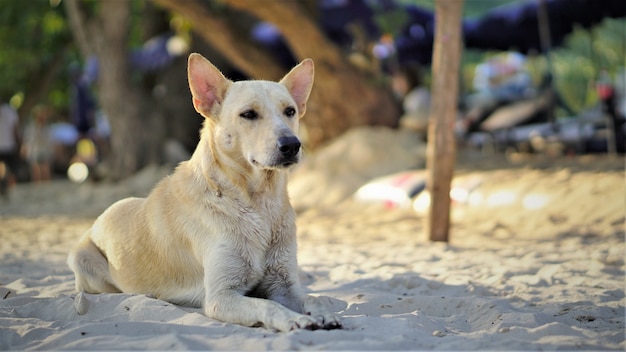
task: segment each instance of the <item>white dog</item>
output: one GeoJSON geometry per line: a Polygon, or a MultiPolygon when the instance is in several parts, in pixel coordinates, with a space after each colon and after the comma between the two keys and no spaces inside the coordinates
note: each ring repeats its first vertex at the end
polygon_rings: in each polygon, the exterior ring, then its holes
{"type": "Polygon", "coordinates": [[[232,82],[200,54],[190,54],[188,62],[188,78],[195,110],[206,118],[199,143],[190,160],[180,164],[173,174],[161,181],[147,198],[128,198],[115,203],[98,218],[69,255],[68,264],[75,273],[77,290],[90,293],[121,292],[148,294],[173,303],[202,307],[207,317],[248,326],[261,326],[282,331],[295,329],[340,328],[342,323],[315,298],[302,293],[298,277],[295,214],[289,202],[287,191],[287,169],[299,161],[301,144],[296,135],[299,120],[304,114],[313,82],[313,60],[307,59],[291,70],[280,82],[258,81],[232,82]]]}

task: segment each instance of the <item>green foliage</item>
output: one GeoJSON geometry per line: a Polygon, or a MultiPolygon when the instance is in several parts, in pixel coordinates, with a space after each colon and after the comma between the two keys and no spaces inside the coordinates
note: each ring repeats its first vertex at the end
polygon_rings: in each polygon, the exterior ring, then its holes
{"type": "MultiPolygon", "coordinates": [[[[67,68],[73,63],[83,63],[74,42],[63,4],[60,0],[2,0],[0,8],[0,83],[0,101],[11,101],[17,109],[25,98],[35,90],[45,74],[50,72],[52,63],[56,56],[62,55],[60,66],[52,78],[51,83],[37,103],[51,105],[62,113],[67,112],[69,85],[69,77],[67,68]]],[[[140,22],[146,4],[146,0],[135,0],[131,2],[132,8],[132,30],[130,34],[129,47],[138,47],[146,40],[142,36],[140,22]]],[[[99,1],[88,0],[81,2],[91,19],[99,12],[99,1]]]]}
{"type": "MultiPolygon", "coordinates": [[[[555,49],[550,53],[553,64],[553,72],[557,89],[567,104],[576,112],[589,108],[598,103],[598,98],[595,88],[595,83],[601,70],[606,70],[611,77],[615,77],[626,65],[626,19],[605,19],[601,24],[592,29],[577,28],[567,39],[564,45],[555,49]]],[[[545,57],[539,56],[531,59],[530,64],[533,69],[535,81],[538,81],[540,73],[547,72],[548,67],[545,57]]]]}
{"type": "MultiPolygon", "coordinates": [[[[0,66],[0,99],[6,101],[15,95],[20,93],[25,94],[29,87],[37,79],[37,75],[49,65],[55,54],[66,47],[72,38],[61,6],[54,6],[48,0],[5,0],[0,7],[0,66]]],[[[57,85],[52,89],[57,89],[57,85]]]]}
{"type": "MultiPolygon", "coordinates": [[[[626,18],[616,19],[608,18],[592,29],[577,28],[567,38],[564,45],[555,48],[550,52],[555,86],[565,101],[576,113],[589,108],[598,103],[598,99],[594,86],[600,70],[606,70],[612,78],[626,67],[626,18]]],[[[475,66],[487,58],[498,53],[465,49],[462,60],[461,83],[465,92],[471,91],[475,66]]],[[[463,11],[465,18],[477,17],[498,6],[517,1],[513,0],[465,0],[463,11]]],[[[549,69],[545,56],[537,55],[529,57],[528,65],[535,84],[539,84],[541,78],[549,69]]],[[[406,4],[413,4],[434,10],[434,0],[400,0],[406,4]]],[[[557,110],[557,115],[566,116],[565,110],[557,110]]]]}
{"type": "Polygon", "coordinates": [[[407,13],[401,9],[397,9],[384,12],[376,12],[374,19],[377,25],[380,29],[382,33],[396,33],[400,31],[404,25],[410,19],[407,13]]]}
{"type": "MultiPolygon", "coordinates": [[[[0,8],[0,83],[0,100],[6,101],[13,97],[27,96],[50,65],[56,54],[64,52],[62,68],[44,96],[38,103],[47,103],[63,110],[67,105],[68,82],[66,69],[71,61],[79,61],[63,6],[59,0],[2,0],[0,8]]],[[[567,103],[576,111],[590,107],[598,101],[593,85],[600,69],[605,69],[613,76],[626,65],[626,19],[608,19],[592,30],[578,28],[567,39],[564,45],[553,50],[551,55],[556,86],[567,103]]],[[[471,89],[474,66],[496,52],[465,50],[462,63],[461,81],[463,89],[467,92],[471,89]]],[[[128,47],[138,47],[145,39],[141,30],[141,20],[147,0],[136,0],[131,3],[133,24],[128,47]]],[[[376,21],[386,33],[396,33],[407,20],[407,15],[400,10],[386,13],[377,12],[376,21]]],[[[512,0],[465,0],[463,11],[465,17],[476,17],[497,6],[512,2],[512,0]]],[[[548,69],[545,56],[530,57],[529,66],[535,82],[539,82],[540,78],[548,69]]],[[[180,34],[189,36],[189,22],[173,13],[169,24],[180,34]]],[[[434,0],[398,0],[406,4],[413,4],[434,10],[434,0]]],[[[83,2],[93,15],[98,11],[99,1],[83,2]]],[[[220,2],[207,1],[214,11],[224,11],[220,2]]]]}

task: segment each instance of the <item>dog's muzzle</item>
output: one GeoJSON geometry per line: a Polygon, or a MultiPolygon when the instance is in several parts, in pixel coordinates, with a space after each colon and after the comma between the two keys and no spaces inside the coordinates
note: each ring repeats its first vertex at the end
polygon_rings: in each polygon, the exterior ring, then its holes
{"type": "Polygon", "coordinates": [[[277,146],[282,158],[281,159],[281,166],[287,167],[292,165],[298,162],[299,151],[301,147],[301,143],[297,137],[293,136],[283,136],[278,139],[277,146]]]}

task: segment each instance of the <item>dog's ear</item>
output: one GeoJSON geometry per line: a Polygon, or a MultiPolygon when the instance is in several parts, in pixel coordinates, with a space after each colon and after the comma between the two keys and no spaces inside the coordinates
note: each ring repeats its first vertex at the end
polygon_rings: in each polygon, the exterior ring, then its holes
{"type": "Polygon", "coordinates": [[[305,59],[281,79],[280,83],[286,86],[290,94],[294,99],[297,105],[300,116],[304,115],[306,109],[306,105],[313,85],[314,77],[314,64],[312,59],[305,59]]]}
{"type": "Polygon", "coordinates": [[[188,59],[188,81],[192,95],[193,105],[196,111],[205,117],[212,116],[212,111],[221,104],[229,87],[232,82],[226,78],[212,63],[201,55],[196,53],[191,53],[188,59]]]}

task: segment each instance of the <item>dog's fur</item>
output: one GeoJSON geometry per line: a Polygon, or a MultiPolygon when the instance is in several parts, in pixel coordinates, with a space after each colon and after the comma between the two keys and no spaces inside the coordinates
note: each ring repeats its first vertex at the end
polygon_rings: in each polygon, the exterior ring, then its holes
{"type": "Polygon", "coordinates": [[[180,164],[173,174],[161,181],[147,198],[128,198],[115,203],[100,216],[72,250],[67,262],[75,274],[77,290],[89,293],[114,292],[143,293],[180,305],[202,306],[206,315],[222,321],[287,331],[298,328],[337,328],[342,324],[316,298],[302,294],[299,282],[296,255],[296,237],[295,214],[289,202],[286,188],[288,167],[298,162],[300,155],[300,143],[296,136],[299,120],[305,112],[313,81],[313,63],[309,58],[291,70],[280,82],[258,81],[233,82],[227,79],[207,60],[199,54],[191,54],[188,61],[188,77],[195,110],[205,118],[199,143],[190,160],[180,164]]]}

